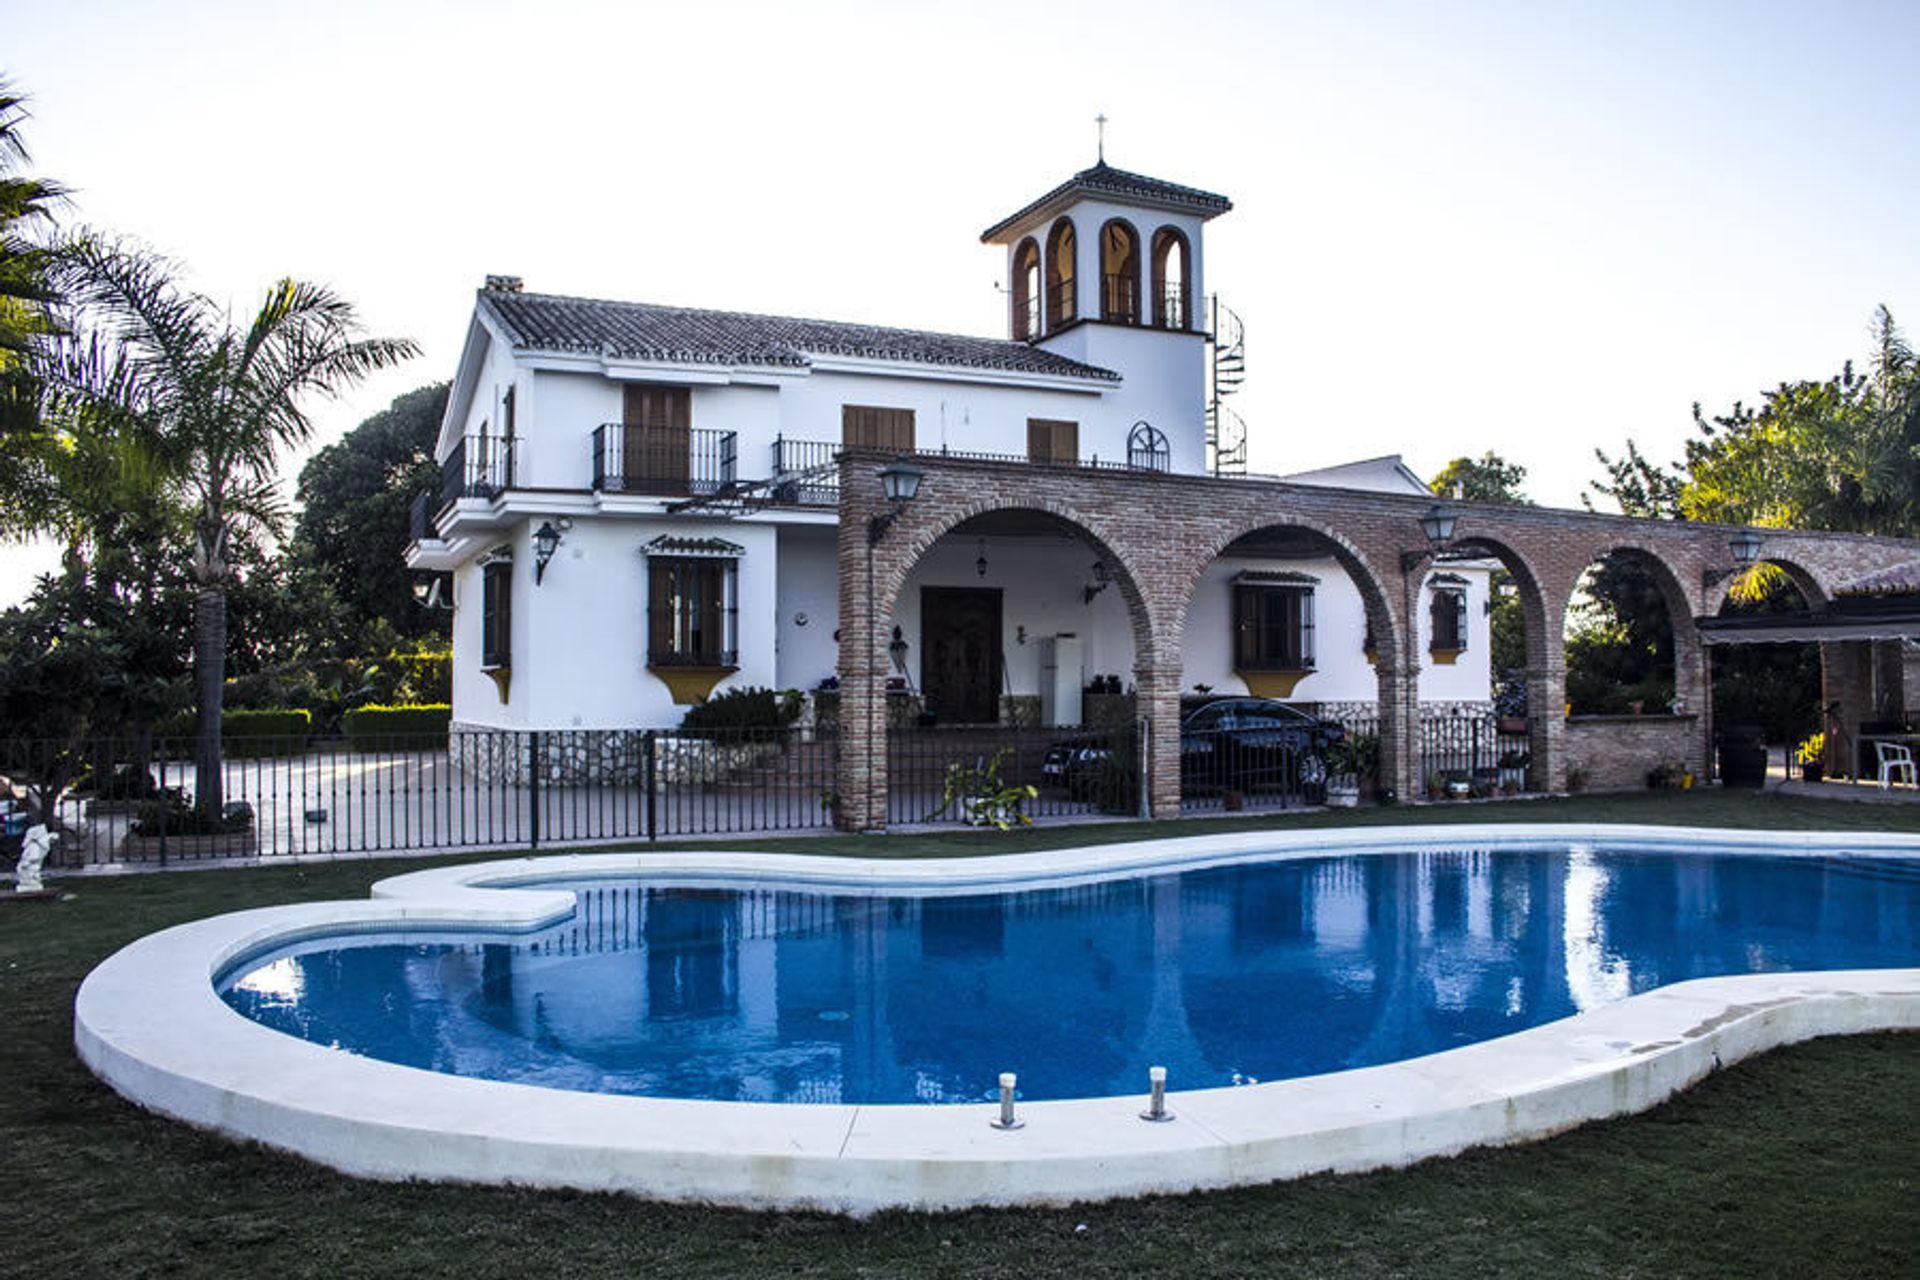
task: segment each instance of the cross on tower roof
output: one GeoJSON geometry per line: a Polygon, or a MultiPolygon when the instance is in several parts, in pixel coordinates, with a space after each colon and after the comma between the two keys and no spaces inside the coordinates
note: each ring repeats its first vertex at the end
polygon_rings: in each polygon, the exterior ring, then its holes
{"type": "Polygon", "coordinates": [[[1104,131],[1108,118],[1102,113],[1096,116],[1097,134],[1097,162],[1104,165],[1104,131]]]}

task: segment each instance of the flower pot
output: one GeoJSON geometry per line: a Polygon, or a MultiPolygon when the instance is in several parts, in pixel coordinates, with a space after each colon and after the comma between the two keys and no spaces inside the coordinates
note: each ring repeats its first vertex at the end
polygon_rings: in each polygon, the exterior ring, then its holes
{"type": "Polygon", "coordinates": [[[1823,780],[1824,774],[1824,764],[1820,761],[1809,761],[1802,766],[1802,778],[1809,782],[1819,782],[1823,780]]]}
{"type": "Polygon", "coordinates": [[[1240,790],[1228,789],[1222,793],[1223,808],[1230,812],[1237,812],[1242,810],[1244,806],[1244,795],[1240,790]]]}
{"type": "Polygon", "coordinates": [[[1326,803],[1328,807],[1349,808],[1357,807],[1359,800],[1359,788],[1357,784],[1343,785],[1329,783],[1326,792],[1326,803]]]}

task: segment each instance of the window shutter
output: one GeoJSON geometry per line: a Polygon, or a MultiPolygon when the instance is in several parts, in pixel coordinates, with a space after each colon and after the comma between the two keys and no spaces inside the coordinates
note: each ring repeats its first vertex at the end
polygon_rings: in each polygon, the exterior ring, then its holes
{"type": "Polygon", "coordinates": [[[1028,419],[1028,459],[1034,462],[1062,464],[1070,464],[1078,462],[1077,423],[1062,420],[1028,419]]]}
{"type": "Polygon", "coordinates": [[[623,422],[624,427],[623,468],[628,489],[669,493],[686,493],[690,479],[690,388],[628,383],[624,389],[623,422]]]}
{"type": "Polygon", "coordinates": [[[914,410],[853,405],[842,405],[842,442],[844,447],[887,451],[898,453],[912,451],[915,443],[915,417],[914,410]]]}

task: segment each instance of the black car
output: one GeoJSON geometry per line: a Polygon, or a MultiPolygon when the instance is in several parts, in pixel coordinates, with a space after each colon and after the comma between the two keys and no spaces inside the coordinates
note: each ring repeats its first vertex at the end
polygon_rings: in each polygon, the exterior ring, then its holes
{"type": "Polygon", "coordinates": [[[1192,789],[1299,791],[1307,800],[1324,800],[1328,751],[1346,737],[1339,723],[1318,718],[1277,701],[1249,697],[1216,699],[1190,711],[1183,718],[1180,743],[1183,788],[1192,789]]]}

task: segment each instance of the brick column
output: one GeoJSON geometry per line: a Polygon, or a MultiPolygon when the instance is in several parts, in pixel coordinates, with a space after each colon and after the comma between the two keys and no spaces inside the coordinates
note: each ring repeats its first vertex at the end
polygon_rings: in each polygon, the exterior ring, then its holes
{"type": "Polygon", "coordinates": [[[887,817],[887,723],[885,638],[874,608],[876,560],[880,558],[885,544],[869,544],[867,528],[871,510],[854,478],[862,460],[850,453],[841,458],[841,497],[837,542],[840,632],[839,637],[840,720],[836,757],[836,825],[844,831],[884,831],[887,817]]]}
{"type": "Polygon", "coordinates": [[[1156,819],[1178,817],[1181,811],[1180,710],[1181,668],[1176,664],[1170,666],[1144,663],[1135,667],[1136,714],[1148,722],[1148,798],[1150,815],[1156,819]]]}
{"type": "Polygon", "coordinates": [[[1822,666],[1822,703],[1831,713],[1827,726],[1843,740],[1845,753],[1842,763],[1846,776],[1858,776],[1862,770],[1858,741],[1861,723],[1872,718],[1870,685],[1867,660],[1868,642],[1848,640],[1820,642],[1822,666]]]}
{"type": "Polygon", "coordinates": [[[1697,716],[1698,730],[1685,765],[1698,777],[1708,777],[1708,764],[1713,755],[1710,737],[1712,731],[1710,657],[1695,625],[1687,617],[1673,617],[1675,678],[1675,697],[1683,712],[1697,716]]]}
{"type": "Polygon", "coordinates": [[[1419,735],[1419,703],[1417,666],[1411,671],[1403,669],[1396,655],[1386,652],[1384,646],[1376,663],[1380,727],[1379,760],[1379,785],[1391,788],[1398,801],[1409,802],[1425,796],[1425,779],[1421,775],[1421,747],[1419,735]]]}
{"type": "Polygon", "coordinates": [[[1565,790],[1568,764],[1566,749],[1566,696],[1564,656],[1559,647],[1560,637],[1555,635],[1553,657],[1538,664],[1530,661],[1527,671],[1529,754],[1528,788],[1533,791],[1554,792],[1565,790]]]}

